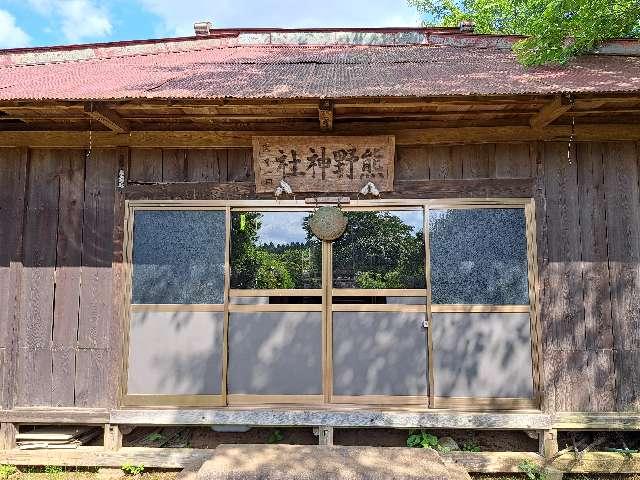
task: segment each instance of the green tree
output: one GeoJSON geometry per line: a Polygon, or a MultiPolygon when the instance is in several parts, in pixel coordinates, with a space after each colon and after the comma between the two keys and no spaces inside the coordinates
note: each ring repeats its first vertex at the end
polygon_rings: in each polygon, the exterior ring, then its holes
{"type": "Polygon", "coordinates": [[[637,37],[640,33],[640,1],[636,0],[408,0],[410,4],[415,6],[436,24],[444,26],[456,26],[463,20],[475,21],[475,33],[522,35],[529,37],[516,43],[514,49],[520,61],[527,66],[549,63],[564,63],[574,56],[590,52],[606,39],[637,37]]]}
{"type": "Polygon", "coordinates": [[[390,212],[375,212],[347,212],[348,224],[345,234],[333,244],[333,269],[335,286],[346,286],[358,288],[424,288],[424,247],[422,230],[414,232],[412,227],[390,212]]]}

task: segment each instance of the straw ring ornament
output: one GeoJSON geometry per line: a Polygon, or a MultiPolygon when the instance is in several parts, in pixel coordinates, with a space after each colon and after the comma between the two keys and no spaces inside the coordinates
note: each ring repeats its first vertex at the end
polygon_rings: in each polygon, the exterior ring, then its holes
{"type": "Polygon", "coordinates": [[[311,230],[316,237],[322,240],[331,241],[338,239],[345,232],[347,224],[347,218],[339,208],[331,206],[324,206],[316,210],[309,221],[309,225],[311,230]]]}

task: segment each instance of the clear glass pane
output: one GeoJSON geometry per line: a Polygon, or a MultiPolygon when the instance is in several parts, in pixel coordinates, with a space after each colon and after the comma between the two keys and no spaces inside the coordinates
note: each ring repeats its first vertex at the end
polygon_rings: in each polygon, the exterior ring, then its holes
{"type": "Polygon", "coordinates": [[[425,288],[425,276],[424,272],[425,258],[423,231],[423,211],[381,211],[347,212],[348,223],[346,232],[342,237],[333,243],[333,288],[387,289],[399,288],[425,288]]]}
{"type": "Polygon", "coordinates": [[[181,211],[135,211],[133,238],[133,304],[219,304],[223,302],[224,292],[225,228],[225,213],[221,211],[206,211],[185,210],[181,211]]]}
{"type": "Polygon", "coordinates": [[[503,209],[466,209],[430,210],[429,215],[431,286],[433,304],[517,304],[524,305],[529,303],[528,292],[528,276],[526,230],[524,209],[515,208],[503,209]]]}
{"type": "Polygon", "coordinates": [[[308,226],[309,212],[233,212],[232,217],[231,254],[231,288],[240,289],[278,289],[321,288],[321,242],[310,233],[308,226]]]}

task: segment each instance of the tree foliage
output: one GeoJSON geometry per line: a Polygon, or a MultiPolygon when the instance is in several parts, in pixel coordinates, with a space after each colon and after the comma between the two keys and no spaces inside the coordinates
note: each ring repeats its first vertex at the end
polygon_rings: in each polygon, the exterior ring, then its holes
{"type": "Polygon", "coordinates": [[[475,22],[475,33],[523,35],[529,37],[516,43],[514,49],[520,61],[526,65],[536,65],[550,63],[564,63],[573,57],[593,50],[605,39],[638,37],[640,33],[640,0],[407,0],[431,19],[441,26],[458,26],[461,21],[468,20],[475,22]]]}

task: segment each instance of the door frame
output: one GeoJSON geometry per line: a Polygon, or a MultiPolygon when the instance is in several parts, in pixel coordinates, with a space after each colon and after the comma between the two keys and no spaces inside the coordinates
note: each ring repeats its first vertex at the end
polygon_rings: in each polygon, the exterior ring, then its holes
{"type": "MultiPolygon", "coordinates": [[[[539,285],[537,267],[535,206],[533,198],[455,198],[451,199],[394,199],[354,200],[340,206],[346,211],[422,210],[424,223],[425,267],[425,289],[411,290],[380,290],[377,294],[391,293],[395,296],[426,296],[426,306],[402,306],[423,308],[427,319],[428,395],[416,397],[373,396],[333,397],[331,321],[333,309],[332,297],[337,291],[344,296],[355,295],[356,291],[332,289],[332,242],[322,242],[322,288],[308,291],[263,290],[271,295],[316,294],[322,297],[322,360],[323,395],[310,397],[304,395],[290,397],[253,395],[249,398],[239,398],[237,403],[227,391],[229,312],[247,310],[230,304],[230,296],[255,296],[259,290],[243,291],[230,289],[231,213],[235,211],[312,211],[320,205],[299,200],[125,200],[125,219],[124,254],[126,285],[124,291],[115,293],[122,298],[124,315],[123,328],[122,373],[119,385],[119,403],[123,406],[217,407],[239,405],[302,404],[311,406],[321,404],[336,406],[346,404],[380,406],[404,406],[421,409],[436,408],[492,410],[501,409],[539,409],[542,401],[542,370],[541,329],[539,317],[539,285]],[[224,210],[226,222],[224,304],[210,307],[224,312],[222,383],[220,396],[198,395],[127,395],[130,313],[138,307],[131,304],[132,272],[133,222],[135,210],[224,210]],[[430,283],[429,210],[438,208],[523,208],[525,212],[529,287],[529,306],[454,305],[432,305],[430,283]],[[519,312],[526,311],[530,314],[533,390],[533,399],[513,398],[439,398],[433,395],[434,382],[432,333],[432,312],[461,312],[482,311],[519,312]]],[[[291,311],[285,303],[284,307],[274,307],[271,311],[291,311]]],[[[194,306],[194,310],[208,307],[194,306]]],[[[188,305],[175,308],[189,309],[188,305]]]]}

